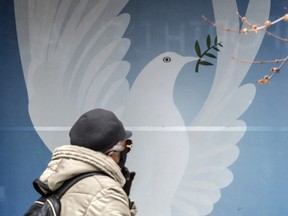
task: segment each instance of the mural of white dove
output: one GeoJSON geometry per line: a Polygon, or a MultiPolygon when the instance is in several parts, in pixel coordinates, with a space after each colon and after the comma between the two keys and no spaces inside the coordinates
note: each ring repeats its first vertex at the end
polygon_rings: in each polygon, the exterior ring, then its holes
{"type": "MultiPolygon", "coordinates": [[[[217,32],[219,40],[224,44],[224,48],[218,56],[217,70],[211,91],[202,109],[190,126],[203,126],[209,128],[202,131],[186,131],[184,122],[173,100],[173,91],[176,78],[184,65],[196,59],[192,57],[184,57],[172,52],[160,54],[144,67],[130,89],[126,76],[129,71],[129,62],[122,61],[130,45],[129,40],[122,37],[129,23],[130,18],[128,14],[119,14],[128,1],[124,0],[101,0],[97,1],[85,0],[78,1],[66,0],[51,1],[39,0],[29,1],[15,0],[16,24],[23,70],[29,98],[29,113],[36,130],[43,141],[51,151],[57,146],[69,143],[68,129],[83,112],[96,107],[101,107],[113,110],[134,133],[135,149],[128,162],[129,169],[136,170],[137,174],[132,194],[139,208],[139,215],[173,215],[170,208],[176,208],[189,215],[207,215],[213,211],[213,205],[221,198],[220,189],[230,184],[233,178],[228,168],[238,157],[239,151],[236,145],[244,134],[245,123],[238,119],[253,100],[255,90],[252,85],[240,85],[249,67],[231,60],[230,55],[244,56],[248,60],[253,60],[263,39],[263,33],[258,34],[251,45],[251,37],[223,32],[217,32]],[[250,52],[246,53],[241,44],[250,44],[250,52]],[[241,127],[241,130],[224,131],[228,127],[241,127]],[[211,130],[212,126],[225,129],[216,131],[211,130]]],[[[231,25],[239,26],[239,21],[235,15],[237,8],[236,1],[226,0],[215,1],[213,3],[216,21],[225,25],[228,19],[231,25]],[[224,5],[231,9],[225,10],[224,5]]],[[[270,1],[250,0],[246,16],[258,23],[267,19],[270,1]],[[254,12],[261,11],[261,15],[254,12]]]]}

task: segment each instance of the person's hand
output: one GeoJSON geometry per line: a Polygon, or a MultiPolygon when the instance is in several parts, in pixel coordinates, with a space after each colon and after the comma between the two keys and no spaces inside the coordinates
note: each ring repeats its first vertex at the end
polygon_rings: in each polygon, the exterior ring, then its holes
{"type": "Polygon", "coordinates": [[[127,195],[128,196],[130,195],[130,191],[132,184],[132,182],[136,174],[135,172],[130,172],[127,167],[123,167],[121,171],[126,180],[126,182],[124,186],[123,187],[123,188],[127,195]]]}

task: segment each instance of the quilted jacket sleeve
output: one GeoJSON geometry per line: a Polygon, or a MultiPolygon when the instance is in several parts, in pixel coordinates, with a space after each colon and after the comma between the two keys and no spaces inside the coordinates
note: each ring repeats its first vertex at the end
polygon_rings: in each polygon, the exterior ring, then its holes
{"type": "Polygon", "coordinates": [[[93,199],[87,210],[87,216],[93,216],[97,215],[106,216],[134,216],[136,212],[136,208],[133,204],[130,211],[129,202],[129,201],[125,193],[122,189],[123,188],[115,187],[110,187],[102,190],[93,199]]]}

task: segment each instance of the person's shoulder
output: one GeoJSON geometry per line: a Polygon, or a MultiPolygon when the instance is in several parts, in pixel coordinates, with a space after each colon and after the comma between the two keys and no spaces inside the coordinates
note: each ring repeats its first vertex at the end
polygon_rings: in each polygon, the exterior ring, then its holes
{"type": "Polygon", "coordinates": [[[74,193],[81,193],[96,194],[101,190],[109,188],[122,188],[120,184],[114,179],[108,175],[103,173],[97,173],[97,174],[85,178],[81,180],[74,185],[69,189],[69,192],[74,193]]]}

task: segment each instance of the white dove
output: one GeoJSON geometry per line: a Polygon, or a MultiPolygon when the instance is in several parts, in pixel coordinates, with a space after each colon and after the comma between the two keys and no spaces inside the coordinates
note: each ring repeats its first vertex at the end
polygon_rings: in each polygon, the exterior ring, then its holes
{"type": "MultiPolygon", "coordinates": [[[[122,38],[130,19],[128,14],[119,14],[123,7],[127,4],[127,0],[101,0],[97,1],[85,0],[78,1],[66,0],[51,1],[39,0],[30,1],[14,0],[17,31],[21,58],[29,99],[29,112],[32,121],[40,137],[50,150],[69,142],[68,129],[83,112],[96,107],[101,107],[113,110],[134,132],[135,147],[127,166],[137,172],[132,194],[139,207],[139,215],[171,215],[171,208],[177,208],[189,215],[207,215],[212,211],[214,203],[220,199],[220,189],[231,183],[231,172],[226,168],[238,158],[238,148],[234,146],[244,134],[244,130],[231,132],[219,131],[188,132],[176,128],[185,128],[184,122],[173,100],[173,89],[176,78],[182,67],[196,58],[184,57],[172,52],[162,54],[155,58],[142,70],[129,91],[129,84],[125,77],[129,71],[129,63],[122,61],[130,45],[129,40],[122,38]]],[[[223,41],[224,49],[220,52],[215,79],[209,96],[205,104],[191,126],[244,126],[237,120],[250,104],[255,93],[252,85],[246,85],[239,87],[249,67],[230,61],[231,53],[242,56],[244,51],[240,45],[252,38],[218,32],[219,41],[223,41]]],[[[223,16],[222,22],[229,20],[233,24],[239,24],[235,14],[237,10],[236,1],[222,0],[213,2],[216,20],[220,22],[219,16],[223,16]],[[222,5],[226,5],[229,10],[224,10],[222,5]]],[[[250,1],[247,17],[260,21],[266,20],[268,7],[259,0],[250,1]],[[255,10],[258,3],[262,10],[255,10]],[[254,11],[263,11],[261,16],[254,11]]],[[[248,54],[244,53],[247,60],[254,59],[264,35],[259,33],[248,54]]]]}

